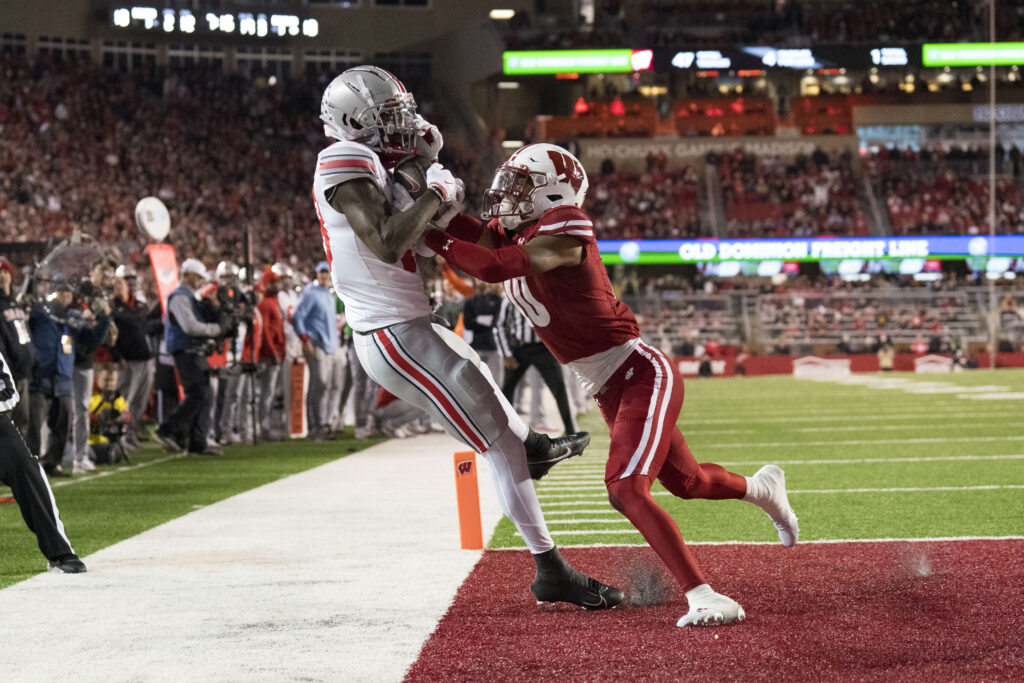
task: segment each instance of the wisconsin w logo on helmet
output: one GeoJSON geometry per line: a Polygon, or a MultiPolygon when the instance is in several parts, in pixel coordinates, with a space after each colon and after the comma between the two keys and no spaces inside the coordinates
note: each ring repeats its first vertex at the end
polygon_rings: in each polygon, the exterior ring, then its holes
{"type": "Polygon", "coordinates": [[[568,182],[573,188],[578,193],[585,177],[584,172],[579,162],[572,155],[567,152],[560,152],[553,150],[549,150],[548,155],[552,162],[557,176],[561,180],[568,182]]]}
{"type": "Polygon", "coordinates": [[[589,185],[586,173],[578,159],[562,147],[546,143],[526,145],[516,151],[507,162],[497,169],[490,189],[485,192],[487,208],[484,214],[486,218],[498,218],[500,224],[506,229],[515,230],[521,225],[536,220],[546,211],[556,206],[571,205],[582,207],[589,185]]]}

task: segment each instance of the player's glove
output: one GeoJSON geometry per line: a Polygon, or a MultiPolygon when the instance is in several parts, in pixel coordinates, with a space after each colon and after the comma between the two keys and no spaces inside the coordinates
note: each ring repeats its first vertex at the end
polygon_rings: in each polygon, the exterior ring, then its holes
{"type": "Polygon", "coordinates": [[[436,162],[439,152],[443,146],[443,138],[437,126],[430,123],[417,113],[415,120],[415,125],[417,130],[417,134],[415,139],[416,147],[416,156],[424,158],[432,162],[436,162]]]}
{"type": "Polygon", "coordinates": [[[426,180],[428,189],[434,192],[441,200],[442,204],[446,204],[454,201],[458,195],[459,189],[459,185],[454,175],[440,164],[434,163],[426,170],[426,180]]]}
{"type": "Polygon", "coordinates": [[[447,228],[449,223],[455,216],[463,211],[465,203],[465,185],[462,179],[456,178],[457,189],[455,198],[452,201],[443,203],[438,209],[433,221],[437,226],[443,229],[447,228]]]}

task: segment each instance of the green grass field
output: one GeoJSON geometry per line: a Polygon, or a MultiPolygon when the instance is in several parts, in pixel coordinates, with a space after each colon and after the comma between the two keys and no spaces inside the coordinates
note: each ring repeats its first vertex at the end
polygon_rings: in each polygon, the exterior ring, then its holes
{"type": "MultiPolygon", "coordinates": [[[[854,376],[851,383],[775,377],[688,380],[680,425],[698,461],[717,462],[738,473],[750,476],[762,465],[773,461],[785,468],[791,503],[801,520],[801,540],[1024,535],[1024,371],[1005,370],[935,375],[906,374],[854,376]],[[966,397],[987,394],[983,401],[966,397]]],[[[593,433],[593,442],[586,454],[556,468],[537,488],[556,543],[561,545],[636,544],[645,543],[627,520],[608,505],[602,476],[610,439],[597,411],[589,412],[581,425],[593,433]]],[[[655,485],[656,498],[678,521],[687,541],[778,541],[772,525],[759,508],[737,501],[683,501],[655,485]]],[[[511,522],[502,520],[490,547],[524,547],[511,522]]]]}
{"type": "MultiPolygon", "coordinates": [[[[53,480],[54,492],[68,536],[78,554],[84,556],[202,507],[279,479],[323,464],[380,442],[376,440],[355,441],[349,428],[341,440],[325,443],[267,443],[256,446],[233,446],[225,449],[224,457],[169,456],[150,442],[132,456],[132,465],[100,467],[100,474],[53,480]]],[[[35,536],[28,531],[15,502],[0,505],[0,589],[45,570],[46,563],[37,546],[35,536]]],[[[10,496],[10,490],[0,484],[0,498],[10,496]]]]}
{"type": "MultiPolygon", "coordinates": [[[[1018,398],[969,399],[970,394],[1024,393],[1024,371],[981,371],[951,375],[854,376],[855,384],[812,381],[783,377],[689,380],[680,424],[698,460],[717,462],[748,476],[765,463],[775,462],[785,467],[791,502],[801,520],[801,540],[837,539],[1024,535],[1024,400],[1018,398]]],[[[71,540],[80,555],[87,555],[203,506],[349,454],[374,443],[347,438],[327,444],[292,443],[228,448],[223,458],[168,457],[151,445],[134,456],[130,468],[102,468],[103,475],[55,481],[55,494],[71,540]]],[[[644,539],[608,504],[603,484],[603,468],[608,446],[608,434],[595,408],[582,422],[595,435],[588,453],[556,468],[537,486],[555,541],[561,545],[640,544],[644,539]]],[[[678,521],[688,541],[777,541],[774,530],[761,511],[743,502],[681,501],[656,486],[657,499],[678,521]]],[[[15,504],[0,504],[0,589],[43,570],[45,563],[15,504]]],[[[501,520],[490,547],[524,547],[510,522],[501,520]]],[[[10,494],[0,486],[0,498],[10,494]]]]}

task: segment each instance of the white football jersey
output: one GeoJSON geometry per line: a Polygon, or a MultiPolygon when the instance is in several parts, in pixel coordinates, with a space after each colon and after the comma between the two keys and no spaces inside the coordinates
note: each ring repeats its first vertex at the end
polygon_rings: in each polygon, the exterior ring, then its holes
{"type": "Polygon", "coordinates": [[[314,202],[321,227],[321,232],[335,290],[344,303],[347,322],[356,332],[363,332],[430,315],[431,310],[412,252],[408,252],[395,263],[384,263],[356,236],[345,215],[334,209],[327,200],[326,191],[339,184],[356,178],[373,180],[382,191],[390,204],[395,200],[393,183],[390,175],[377,155],[367,146],[352,141],[339,141],[324,149],[318,156],[313,188],[314,202]]]}

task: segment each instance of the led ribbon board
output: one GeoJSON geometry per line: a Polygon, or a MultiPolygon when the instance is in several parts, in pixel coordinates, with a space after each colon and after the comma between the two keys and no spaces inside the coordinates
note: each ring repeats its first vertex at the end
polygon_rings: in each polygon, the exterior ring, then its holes
{"type": "Polygon", "coordinates": [[[651,69],[653,54],[651,50],[610,49],[604,50],[509,51],[503,52],[503,74],[510,75],[577,73],[627,73],[651,69]]]}
{"type": "Polygon", "coordinates": [[[1014,65],[1024,64],[1024,42],[1004,42],[1000,43],[945,43],[941,44],[927,43],[922,46],[922,61],[924,66],[934,67],[955,66],[1014,65]]]}
{"type": "Polygon", "coordinates": [[[993,241],[988,236],[956,236],[844,238],[716,240],[599,240],[598,245],[604,264],[669,264],[744,261],[796,261],[803,262],[842,259],[918,259],[963,260],[968,258],[993,256],[1024,257],[1024,236],[997,235],[993,241]]]}

